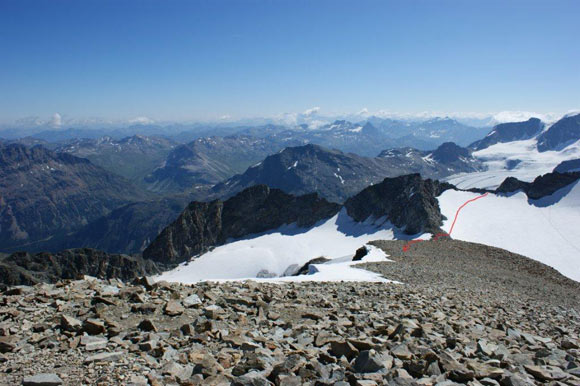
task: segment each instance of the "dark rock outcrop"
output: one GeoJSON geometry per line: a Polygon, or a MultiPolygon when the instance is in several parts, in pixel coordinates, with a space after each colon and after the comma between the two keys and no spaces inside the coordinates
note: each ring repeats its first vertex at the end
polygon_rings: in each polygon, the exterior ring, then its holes
{"type": "Polygon", "coordinates": [[[446,142],[439,146],[436,150],[432,152],[432,158],[440,163],[447,164],[459,161],[463,158],[465,159],[471,155],[469,149],[461,147],[452,142],[446,142]]]}
{"type": "Polygon", "coordinates": [[[520,140],[530,139],[539,134],[544,127],[544,123],[538,118],[531,118],[527,121],[521,122],[514,122],[504,123],[494,126],[488,135],[482,139],[472,143],[469,147],[476,150],[484,149],[495,144],[520,140]]]}
{"type": "Polygon", "coordinates": [[[572,143],[580,140],[580,114],[568,116],[561,119],[550,127],[550,128],[539,136],[537,146],[539,151],[542,152],[550,150],[560,150],[572,143]]]}
{"type": "Polygon", "coordinates": [[[224,244],[229,239],[234,239],[271,230],[286,224],[296,223],[299,227],[308,227],[323,219],[329,218],[338,212],[341,206],[331,203],[313,194],[296,197],[261,184],[247,189],[225,201],[216,200],[211,202],[192,202],[176,220],[162,231],[143,253],[145,258],[166,264],[177,264],[187,260],[193,256],[207,251],[212,247],[224,244]]]}
{"type": "Polygon", "coordinates": [[[358,261],[362,260],[363,257],[367,255],[369,251],[368,250],[366,246],[363,246],[356,250],[354,257],[353,255],[353,257],[352,261],[358,261]]]}
{"type": "Polygon", "coordinates": [[[372,216],[378,218],[385,216],[394,225],[402,229],[408,234],[415,234],[421,232],[437,233],[441,231],[440,227],[443,219],[436,197],[444,191],[453,187],[452,185],[428,179],[424,181],[419,174],[412,174],[393,178],[386,178],[381,183],[368,187],[355,196],[346,201],[345,206],[348,214],[357,221],[361,222],[372,216]]]}
{"type": "Polygon", "coordinates": [[[557,172],[552,172],[541,176],[539,176],[531,183],[518,180],[517,178],[511,177],[506,178],[496,190],[495,193],[510,193],[520,190],[526,193],[529,199],[536,200],[548,196],[580,179],[580,172],[561,173],[557,172]]]}
{"type": "Polygon", "coordinates": [[[140,276],[159,272],[158,268],[154,262],[145,260],[140,257],[116,254],[108,254],[104,252],[92,249],[86,248],[82,249],[72,249],[54,253],[43,252],[34,254],[23,252],[17,252],[0,258],[0,283],[7,285],[33,285],[40,282],[55,282],[62,279],[75,279],[87,275],[102,278],[118,278],[124,280],[130,280],[140,276]]]}
{"type": "Polygon", "coordinates": [[[531,183],[522,181],[514,177],[507,177],[500,185],[495,191],[495,193],[511,193],[519,190],[526,191],[531,183]]]}
{"type": "Polygon", "coordinates": [[[576,159],[572,160],[568,160],[562,162],[552,171],[561,173],[570,172],[580,171],[580,159],[576,159]]]}
{"type": "Polygon", "coordinates": [[[310,271],[310,266],[314,264],[323,264],[329,261],[330,261],[330,259],[323,257],[318,257],[311,260],[306,263],[301,267],[298,270],[293,276],[305,275],[309,273],[310,271]]]}

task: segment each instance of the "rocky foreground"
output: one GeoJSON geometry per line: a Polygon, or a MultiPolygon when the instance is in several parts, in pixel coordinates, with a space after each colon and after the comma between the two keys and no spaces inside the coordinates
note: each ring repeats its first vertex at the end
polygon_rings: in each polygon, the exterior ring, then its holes
{"type": "Polygon", "coordinates": [[[580,385],[580,284],[567,279],[543,265],[499,249],[453,241],[416,243],[407,254],[400,253],[403,242],[377,242],[379,246],[393,255],[394,263],[373,263],[366,267],[405,284],[385,283],[301,283],[279,284],[249,282],[209,283],[187,286],[143,279],[133,283],[91,279],[10,288],[0,294],[0,385],[196,385],[200,384],[217,385],[373,385],[378,384],[421,385],[527,385],[542,383],[580,385]]]}

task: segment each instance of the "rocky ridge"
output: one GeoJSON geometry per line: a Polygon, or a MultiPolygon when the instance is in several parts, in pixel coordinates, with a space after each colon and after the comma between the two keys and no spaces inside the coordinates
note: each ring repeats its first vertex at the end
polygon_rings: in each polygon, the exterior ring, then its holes
{"type": "Polygon", "coordinates": [[[580,179],[580,172],[568,172],[562,173],[556,171],[536,177],[533,182],[525,182],[513,177],[507,177],[495,191],[495,193],[511,193],[520,190],[526,193],[529,199],[536,200],[548,196],[580,179]]]}
{"type": "Polygon", "coordinates": [[[402,229],[408,234],[416,234],[422,232],[430,232],[434,234],[441,232],[441,226],[443,219],[436,196],[437,198],[444,190],[455,188],[451,185],[428,179],[424,181],[418,173],[394,178],[386,178],[380,183],[368,187],[355,196],[347,200],[344,205],[349,215],[358,222],[364,221],[371,216],[375,218],[385,217],[395,226],[402,229]]]}
{"type": "Polygon", "coordinates": [[[386,177],[393,177],[413,173],[419,173],[425,178],[440,178],[456,173],[483,170],[483,164],[471,156],[471,151],[451,143],[445,143],[433,151],[422,151],[412,148],[401,148],[384,150],[376,157],[364,157],[356,154],[327,149],[313,144],[286,148],[279,153],[268,156],[262,161],[249,168],[243,173],[232,177],[214,186],[210,193],[217,198],[229,197],[245,188],[258,184],[264,184],[292,194],[304,194],[316,192],[329,201],[342,203],[368,186],[380,182],[386,177]]]}
{"type": "Polygon", "coordinates": [[[400,257],[402,242],[377,243],[393,255],[394,263],[373,263],[367,267],[404,283],[298,283],[272,284],[251,282],[203,283],[187,286],[143,279],[129,283],[116,280],[104,281],[91,279],[11,288],[0,294],[0,384],[11,385],[59,384],[196,385],[443,385],[568,385],[580,385],[580,344],[579,285],[528,259],[498,249],[452,241],[419,243],[408,255],[400,257]]]}
{"type": "Polygon", "coordinates": [[[165,264],[177,264],[188,260],[193,256],[205,252],[210,248],[226,243],[230,239],[234,239],[275,229],[285,224],[295,223],[300,227],[308,227],[337,213],[341,207],[337,204],[331,203],[319,197],[315,193],[296,197],[276,189],[272,189],[264,185],[258,185],[247,189],[225,201],[217,200],[210,202],[192,202],[176,220],[162,231],[160,235],[142,252],[144,258],[165,264]]]}
{"type": "Polygon", "coordinates": [[[7,285],[32,285],[43,282],[53,283],[63,279],[76,279],[85,275],[101,278],[118,278],[124,280],[128,280],[144,275],[158,273],[159,269],[156,264],[139,256],[133,256],[117,254],[108,254],[101,251],[87,248],[65,250],[57,253],[42,252],[38,253],[18,252],[8,255],[0,256],[0,284],[7,285]]]}

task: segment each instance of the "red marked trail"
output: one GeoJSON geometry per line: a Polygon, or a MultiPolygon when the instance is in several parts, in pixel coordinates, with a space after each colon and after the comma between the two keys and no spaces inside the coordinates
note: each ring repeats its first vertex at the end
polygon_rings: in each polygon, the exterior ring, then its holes
{"type": "MultiPolygon", "coordinates": [[[[435,241],[442,237],[450,237],[456,223],[458,216],[460,212],[466,205],[479,199],[488,196],[488,192],[482,195],[469,200],[462,204],[457,210],[453,221],[450,229],[448,233],[440,233],[435,235],[433,239],[435,241]]],[[[402,248],[404,252],[408,251],[411,245],[421,242],[426,240],[419,239],[415,239],[408,242],[402,248]]]]}

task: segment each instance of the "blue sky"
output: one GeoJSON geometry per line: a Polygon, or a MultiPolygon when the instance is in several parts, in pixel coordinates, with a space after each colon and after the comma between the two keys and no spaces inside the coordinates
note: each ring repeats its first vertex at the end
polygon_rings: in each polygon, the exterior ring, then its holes
{"type": "Polygon", "coordinates": [[[320,106],[323,113],[355,112],[362,109],[410,113],[428,110],[450,112],[489,112],[509,110],[560,112],[580,108],[580,1],[464,1],[214,1],[0,0],[0,123],[28,116],[50,117],[57,112],[66,117],[121,119],[144,116],[159,120],[186,120],[211,119],[227,115],[233,117],[270,116],[320,106]]]}

